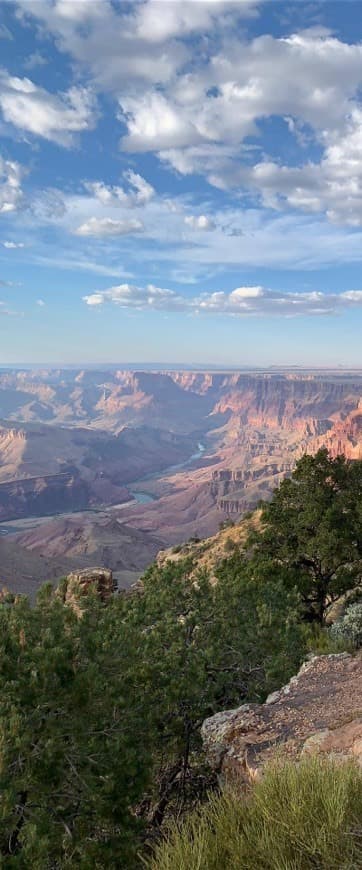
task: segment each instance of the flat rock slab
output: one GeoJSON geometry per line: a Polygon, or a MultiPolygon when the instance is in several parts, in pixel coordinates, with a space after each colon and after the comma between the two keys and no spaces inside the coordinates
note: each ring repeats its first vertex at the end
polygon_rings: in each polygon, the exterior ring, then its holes
{"type": "Polygon", "coordinates": [[[306,662],[295,677],[278,692],[273,693],[263,705],[247,704],[237,709],[217,714],[204,722],[202,728],[204,746],[210,765],[225,779],[231,779],[236,776],[251,779],[256,777],[266,762],[280,751],[291,758],[297,759],[303,754],[315,752],[337,756],[343,759],[352,757],[362,764],[362,652],[353,656],[346,653],[336,655],[316,656],[306,662]]]}

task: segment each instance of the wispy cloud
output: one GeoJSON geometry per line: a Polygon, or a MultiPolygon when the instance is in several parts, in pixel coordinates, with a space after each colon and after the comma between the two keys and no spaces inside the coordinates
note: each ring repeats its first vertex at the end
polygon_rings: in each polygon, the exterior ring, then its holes
{"type": "Polygon", "coordinates": [[[24,170],[18,162],[2,158],[0,154],[0,214],[7,214],[16,210],[22,200],[22,195],[21,182],[24,174],[24,170]]]}
{"type": "Polygon", "coordinates": [[[99,263],[89,259],[73,257],[68,255],[62,258],[38,255],[32,256],[32,262],[43,267],[69,271],[75,271],[88,272],[103,276],[112,278],[129,277],[133,277],[132,273],[125,268],[123,264],[117,264],[110,265],[99,263]]]}
{"type": "Polygon", "coordinates": [[[4,248],[11,250],[20,249],[25,247],[24,243],[20,242],[17,243],[12,241],[4,241],[0,244],[2,244],[4,248]]]}

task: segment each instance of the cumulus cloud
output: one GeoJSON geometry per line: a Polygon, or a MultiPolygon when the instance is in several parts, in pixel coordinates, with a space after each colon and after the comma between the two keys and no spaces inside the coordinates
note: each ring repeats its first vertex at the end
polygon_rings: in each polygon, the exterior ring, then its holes
{"type": "Polygon", "coordinates": [[[280,209],[286,204],[292,208],[311,213],[325,212],[330,221],[357,226],[362,225],[362,110],[355,108],[350,114],[343,129],[326,133],[324,138],[326,145],[322,159],[317,163],[310,161],[301,166],[288,166],[266,159],[251,166],[244,165],[230,166],[219,177],[215,173],[213,181],[221,187],[235,185],[254,190],[261,198],[263,205],[269,208],[280,209]]]}
{"type": "MultiPolygon", "coordinates": [[[[169,81],[188,56],[188,52],[180,42],[174,41],[161,43],[153,38],[148,39],[146,29],[142,24],[143,11],[141,3],[115,5],[108,0],[30,0],[18,0],[18,16],[26,19],[33,18],[54,37],[60,50],[68,53],[80,66],[89,70],[96,85],[114,91],[124,87],[125,83],[162,82],[169,81]]],[[[152,3],[154,19],[163,15],[163,4],[152,3]]]]}
{"type": "Polygon", "coordinates": [[[181,40],[186,39],[191,35],[197,36],[217,30],[219,34],[230,27],[239,20],[256,12],[258,0],[198,0],[160,0],[144,0],[128,4],[114,3],[108,0],[26,0],[17,0],[18,17],[34,18],[56,39],[58,48],[70,54],[78,63],[88,69],[97,85],[116,91],[124,88],[127,81],[131,91],[135,85],[147,82],[165,83],[171,81],[177,72],[191,56],[192,48],[181,40]]]}
{"type": "Polygon", "coordinates": [[[102,305],[107,302],[111,302],[121,307],[142,310],[148,309],[172,311],[183,309],[186,301],[171,290],[158,287],[150,284],[143,288],[126,283],[112,287],[104,291],[98,291],[83,298],[88,306],[96,307],[102,305]]]}
{"type": "Polygon", "coordinates": [[[40,307],[44,307],[46,303],[45,302],[44,300],[40,298],[40,299],[37,300],[36,305],[40,307]]]}
{"type": "MultiPolygon", "coordinates": [[[[78,72],[86,69],[94,89],[111,90],[117,99],[118,117],[125,129],[120,144],[127,153],[155,152],[164,165],[182,175],[201,174],[215,187],[253,197],[253,203],[277,210],[290,209],[312,214],[325,212],[329,222],[362,225],[362,111],[360,103],[362,80],[362,43],[346,42],[321,27],[281,36],[263,35],[248,40],[243,29],[235,26],[237,19],[257,12],[256,0],[176,0],[144,0],[128,4],[99,0],[17,0],[18,17],[35,21],[56,39],[57,48],[70,55],[78,72]],[[297,165],[288,165],[262,151],[264,126],[276,118],[285,126],[285,136],[294,137],[297,152],[305,150],[297,165]],[[306,147],[313,144],[313,159],[305,159],[306,147]]],[[[18,79],[3,73],[0,78],[0,103],[6,120],[21,128],[69,146],[77,132],[95,125],[96,111],[92,89],[72,88],[64,94],[51,94],[27,79],[18,79]]],[[[128,171],[122,184],[111,186],[101,181],[85,182],[86,189],[101,206],[132,208],[146,205],[154,195],[153,187],[136,172],[128,171]]],[[[201,216],[184,221],[190,230],[212,229],[197,224],[201,216]]],[[[87,213],[98,215],[96,207],[87,213]]]]}
{"type": "Polygon", "coordinates": [[[214,221],[207,216],[202,214],[198,216],[189,215],[184,218],[184,222],[189,228],[193,230],[210,231],[215,229],[215,225],[214,221]]]}
{"type": "Polygon", "coordinates": [[[110,218],[100,218],[92,217],[75,230],[75,234],[79,236],[96,236],[100,237],[119,236],[143,232],[144,228],[143,224],[139,219],[119,220],[114,220],[110,218]]]}
{"type": "Polygon", "coordinates": [[[124,308],[143,310],[180,311],[199,314],[238,316],[267,316],[290,317],[332,315],[349,308],[362,306],[362,291],[356,290],[344,292],[340,294],[330,294],[318,291],[304,292],[288,292],[271,290],[258,285],[237,287],[232,292],[218,291],[203,294],[197,297],[187,297],[179,295],[174,291],[153,286],[141,287],[128,284],[123,284],[82,297],[87,306],[98,307],[106,303],[113,303],[124,308]]]}
{"type": "Polygon", "coordinates": [[[171,84],[138,93],[120,95],[121,117],[128,127],[121,146],[128,152],[156,151],[161,160],[181,174],[202,174],[216,187],[248,192],[261,199],[265,206],[279,209],[286,206],[306,212],[325,212],[329,220],[357,224],[361,223],[362,167],[362,111],[359,101],[362,78],[362,43],[348,44],[325,31],[313,29],[279,39],[269,35],[256,37],[248,43],[228,37],[219,53],[212,55],[193,72],[185,71],[171,84]],[[258,138],[262,139],[262,123],[277,116],[301,148],[312,143],[323,153],[320,160],[289,166],[270,159],[256,160],[258,138]]]}
{"type": "Polygon", "coordinates": [[[94,127],[96,119],[96,105],[94,95],[89,89],[80,87],[71,87],[67,92],[59,94],[52,94],[45,89],[35,84],[28,78],[20,78],[9,75],[4,69],[0,74],[0,106],[5,122],[27,132],[69,147],[73,142],[76,134],[94,127]]]}
{"type": "Polygon", "coordinates": [[[227,22],[227,18],[222,19],[222,16],[234,15],[247,16],[255,12],[258,0],[238,0],[237,9],[234,0],[201,0],[201,2],[190,2],[190,0],[163,0],[162,4],[155,0],[150,0],[140,5],[135,15],[136,32],[140,37],[152,42],[160,42],[172,38],[210,30],[227,22]]]}
{"type": "Polygon", "coordinates": [[[24,173],[20,164],[15,161],[4,160],[0,155],[0,213],[6,213],[15,211],[21,203],[22,197],[21,181],[24,173]]]}
{"type": "Polygon", "coordinates": [[[142,176],[132,170],[130,170],[123,174],[128,184],[128,191],[124,187],[116,186],[108,186],[101,182],[85,182],[84,186],[88,192],[92,194],[102,205],[114,207],[121,207],[131,208],[144,205],[150,201],[155,195],[155,189],[142,176]]]}
{"type": "Polygon", "coordinates": [[[185,111],[170,97],[157,92],[150,92],[140,96],[120,96],[120,105],[122,112],[120,118],[125,120],[129,133],[123,138],[122,145],[126,151],[143,151],[154,150],[159,151],[165,149],[180,148],[194,144],[202,140],[197,119],[193,117],[192,111],[185,111]]]}
{"type": "Polygon", "coordinates": [[[350,99],[355,96],[362,79],[362,45],[350,45],[328,35],[311,32],[305,32],[284,38],[261,36],[243,45],[237,39],[226,42],[221,53],[209,57],[208,63],[194,72],[180,75],[172,90],[153,90],[131,99],[120,97],[128,128],[128,135],[124,141],[124,147],[150,151],[156,146],[159,151],[171,148],[193,146],[198,143],[222,143],[236,146],[248,135],[258,135],[256,120],[276,115],[296,118],[319,131],[338,127],[350,112],[350,99]]]}

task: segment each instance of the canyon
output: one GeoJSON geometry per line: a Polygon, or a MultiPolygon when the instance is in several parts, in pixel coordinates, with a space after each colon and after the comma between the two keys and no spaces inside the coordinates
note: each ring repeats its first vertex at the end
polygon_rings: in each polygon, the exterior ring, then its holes
{"type": "Polygon", "coordinates": [[[12,547],[17,550],[15,584],[25,584],[27,557],[39,562],[39,581],[44,579],[44,563],[49,576],[98,563],[114,569],[122,586],[134,580],[162,547],[213,534],[222,521],[235,520],[267,498],[282,478],[290,473],[301,454],[326,446],[333,456],[343,452],[350,460],[362,458],[362,371],[245,371],[239,372],[94,370],[7,370],[0,371],[0,550],[6,546],[5,567],[12,547]]]}

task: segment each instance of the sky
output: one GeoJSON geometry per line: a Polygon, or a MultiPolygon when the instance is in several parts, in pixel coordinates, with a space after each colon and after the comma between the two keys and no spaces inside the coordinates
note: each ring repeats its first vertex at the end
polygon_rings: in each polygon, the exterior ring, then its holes
{"type": "Polygon", "coordinates": [[[155,362],[238,367],[248,365],[362,366],[362,1],[323,2],[232,0],[0,0],[0,364],[155,362]]]}

